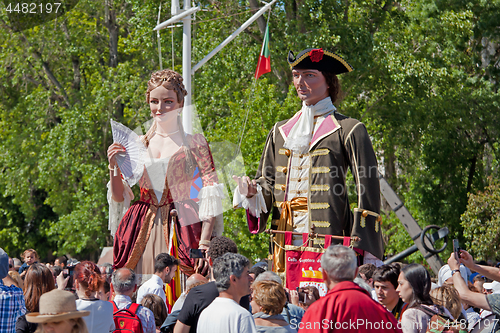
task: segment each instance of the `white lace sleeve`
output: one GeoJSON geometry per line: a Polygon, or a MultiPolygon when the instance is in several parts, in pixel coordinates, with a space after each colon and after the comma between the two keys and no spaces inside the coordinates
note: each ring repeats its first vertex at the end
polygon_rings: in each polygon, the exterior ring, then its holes
{"type": "Polygon", "coordinates": [[[259,217],[262,212],[267,213],[267,209],[264,198],[262,192],[262,187],[257,183],[257,193],[253,197],[249,198],[241,194],[238,187],[234,190],[233,201],[233,208],[243,208],[249,211],[252,216],[259,217]]]}
{"type": "Polygon", "coordinates": [[[128,186],[127,182],[123,181],[124,187],[124,191],[123,195],[124,199],[122,202],[117,202],[112,198],[110,186],[110,181],[107,185],[108,190],[107,193],[107,198],[109,206],[109,215],[108,228],[112,236],[114,237],[120,222],[130,206],[130,202],[134,199],[134,195],[130,187],[128,186]]]}
{"type": "Polygon", "coordinates": [[[206,186],[201,189],[198,195],[199,203],[199,218],[201,221],[209,219],[215,216],[215,223],[212,234],[216,236],[221,236],[224,228],[223,223],[223,219],[222,212],[223,214],[222,199],[225,197],[224,192],[224,185],[215,183],[211,186],[206,186]]]}

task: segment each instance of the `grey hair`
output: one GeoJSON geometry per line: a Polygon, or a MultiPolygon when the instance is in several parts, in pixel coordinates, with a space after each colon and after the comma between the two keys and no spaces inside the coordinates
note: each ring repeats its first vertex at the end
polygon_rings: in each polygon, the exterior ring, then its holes
{"type": "Polygon", "coordinates": [[[112,284],[115,291],[120,294],[127,292],[133,289],[136,285],[136,276],[135,272],[131,269],[127,268],[121,268],[114,271],[112,275],[112,284]],[[123,277],[124,274],[121,273],[125,271],[129,271],[130,273],[128,277],[127,276],[123,277]]]}
{"type": "Polygon", "coordinates": [[[350,248],[340,245],[331,245],[321,257],[321,267],[331,280],[338,282],[343,281],[353,281],[356,274],[357,265],[355,252],[350,248]]]}
{"type": "Polygon", "coordinates": [[[249,266],[250,262],[247,258],[242,255],[234,253],[227,253],[222,256],[216,259],[215,260],[213,266],[213,275],[219,292],[226,291],[230,286],[230,276],[233,275],[240,278],[245,268],[249,266]]]}
{"type": "Polygon", "coordinates": [[[107,275],[111,275],[113,272],[113,268],[111,263],[106,263],[108,262],[101,264],[103,265],[98,265],[99,269],[100,268],[102,267],[105,268],[105,274],[107,275]]]}
{"type": "Polygon", "coordinates": [[[255,282],[264,281],[273,281],[279,283],[282,287],[283,283],[283,282],[280,276],[274,272],[270,271],[266,271],[260,274],[259,274],[255,280],[255,282]]]}

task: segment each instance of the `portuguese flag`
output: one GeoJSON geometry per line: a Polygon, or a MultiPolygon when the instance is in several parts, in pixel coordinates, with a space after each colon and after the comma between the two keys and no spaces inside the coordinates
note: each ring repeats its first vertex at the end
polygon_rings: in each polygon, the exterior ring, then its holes
{"type": "Polygon", "coordinates": [[[257,66],[255,74],[255,78],[256,80],[262,75],[271,71],[270,57],[269,46],[269,30],[267,25],[265,33],[262,47],[257,66]]]}

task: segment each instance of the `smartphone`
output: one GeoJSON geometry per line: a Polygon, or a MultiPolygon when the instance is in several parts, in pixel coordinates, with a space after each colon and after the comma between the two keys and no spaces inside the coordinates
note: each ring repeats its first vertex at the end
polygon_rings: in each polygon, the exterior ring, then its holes
{"type": "Polygon", "coordinates": [[[204,258],[204,252],[200,249],[190,249],[190,258],[204,258]]]}
{"type": "Polygon", "coordinates": [[[296,287],[296,291],[298,292],[299,298],[299,302],[304,303],[305,305],[307,298],[307,294],[302,288],[296,287]]]}
{"type": "Polygon", "coordinates": [[[453,252],[454,250],[456,260],[459,261],[460,257],[460,253],[461,249],[460,248],[458,239],[453,239],[453,252]]]}

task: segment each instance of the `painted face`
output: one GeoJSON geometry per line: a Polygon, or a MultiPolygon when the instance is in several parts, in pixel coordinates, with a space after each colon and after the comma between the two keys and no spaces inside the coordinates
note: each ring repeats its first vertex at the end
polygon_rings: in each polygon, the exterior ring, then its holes
{"type": "Polygon", "coordinates": [[[293,82],[299,97],[303,101],[305,101],[306,105],[313,105],[325,98],[329,96],[328,86],[325,78],[321,72],[317,70],[309,69],[292,69],[293,82]]]}
{"type": "Polygon", "coordinates": [[[34,254],[35,253],[29,252],[24,256],[24,260],[27,265],[31,265],[32,264],[36,261],[36,258],[34,254]]]}
{"type": "Polygon", "coordinates": [[[49,333],[64,333],[71,332],[76,323],[75,320],[69,319],[71,320],[66,320],[58,322],[44,323],[42,324],[43,330],[44,332],[49,333]]]}
{"type": "Polygon", "coordinates": [[[399,300],[399,294],[396,290],[396,289],[392,283],[388,281],[383,282],[375,281],[374,284],[374,288],[379,302],[384,305],[386,306],[396,304],[399,300]]]}
{"type": "Polygon", "coordinates": [[[150,92],[150,101],[149,103],[152,116],[156,121],[163,122],[168,118],[170,121],[170,118],[174,119],[181,110],[183,102],[179,103],[177,100],[177,95],[175,91],[167,89],[162,86],[159,86],[150,92]]]}
{"type": "Polygon", "coordinates": [[[398,286],[396,290],[398,293],[399,291],[399,296],[404,302],[409,303],[412,301],[413,295],[413,290],[410,284],[406,279],[404,274],[405,273],[401,272],[398,278],[398,286]]]}
{"type": "Polygon", "coordinates": [[[175,274],[176,270],[177,270],[177,266],[173,266],[171,267],[167,267],[169,268],[169,272],[165,277],[164,283],[170,283],[175,274]]]}

